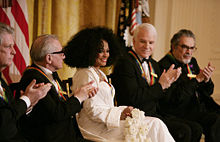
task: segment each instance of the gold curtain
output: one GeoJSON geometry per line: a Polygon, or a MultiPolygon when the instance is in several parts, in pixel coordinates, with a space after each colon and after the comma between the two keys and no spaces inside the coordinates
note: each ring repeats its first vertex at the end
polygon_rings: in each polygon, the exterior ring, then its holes
{"type": "MultiPolygon", "coordinates": [[[[70,38],[81,29],[88,26],[106,26],[116,31],[117,19],[117,13],[119,6],[120,1],[114,0],[55,0],[27,0],[29,20],[29,27],[30,45],[36,37],[42,34],[54,34],[58,36],[60,41],[63,46],[65,46],[70,38]]],[[[73,76],[75,71],[64,65],[64,68],[58,71],[58,72],[62,79],[66,79],[73,76]]]]}

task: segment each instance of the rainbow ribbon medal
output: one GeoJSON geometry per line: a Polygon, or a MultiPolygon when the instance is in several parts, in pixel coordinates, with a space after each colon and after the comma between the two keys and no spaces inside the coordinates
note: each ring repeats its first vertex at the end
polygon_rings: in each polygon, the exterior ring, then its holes
{"type": "Polygon", "coordinates": [[[188,64],[187,65],[187,70],[188,72],[187,77],[191,78],[189,79],[196,78],[196,75],[194,74],[192,74],[192,72],[188,64]]]}
{"type": "MultiPolygon", "coordinates": [[[[65,102],[66,100],[66,99],[63,95],[63,94],[67,94],[67,93],[63,91],[61,86],[60,85],[57,80],[55,80],[58,86],[58,95],[61,101],[63,99],[65,102]]],[[[28,66],[26,70],[28,70],[33,69],[38,71],[44,76],[52,83],[50,84],[53,84],[46,74],[42,71],[39,69],[38,68],[29,66],[29,68],[28,66]]]]}
{"type": "MultiPolygon", "coordinates": [[[[151,86],[156,82],[156,78],[158,77],[154,70],[152,65],[150,61],[149,63],[150,73],[150,86],[151,86]]],[[[139,60],[137,56],[131,51],[128,52],[128,53],[135,58],[137,64],[141,71],[142,76],[145,80],[146,82],[147,80],[147,78],[142,66],[142,65],[139,60]]]]}
{"type": "MultiPolygon", "coordinates": [[[[187,70],[188,72],[187,77],[191,78],[189,79],[196,78],[196,75],[194,73],[193,75],[189,65],[187,63],[187,70]]],[[[172,52],[168,52],[167,55],[169,57],[172,59],[173,59],[174,62],[176,62],[175,59],[171,53],[172,52]]]]}

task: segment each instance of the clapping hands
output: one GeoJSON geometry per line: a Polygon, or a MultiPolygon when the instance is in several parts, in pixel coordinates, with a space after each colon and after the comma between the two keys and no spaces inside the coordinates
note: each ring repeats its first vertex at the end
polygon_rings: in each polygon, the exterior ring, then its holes
{"type": "Polygon", "coordinates": [[[199,71],[201,72],[196,76],[197,81],[200,82],[204,81],[207,82],[209,81],[215,69],[215,67],[211,66],[211,63],[207,63],[209,64],[203,69],[199,71]]]}
{"type": "Polygon", "coordinates": [[[75,93],[74,91],[74,96],[78,98],[80,102],[81,102],[91,97],[93,97],[97,92],[98,90],[99,89],[91,85],[95,82],[93,81],[92,81],[86,84],[80,88],[76,89],[75,93]]]}
{"type": "Polygon", "coordinates": [[[51,83],[45,83],[47,84],[42,83],[36,84],[36,80],[34,79],[27,87],[25,91],[25,92],[21,90],[20,92],[22,97],[22,95],[24,95],[28,97],[30,99],[31,105],[32,106],[36,105],[38,101],[46,96],[48,91],[49,91],[52,85],[51,83]]]}
{"type": "Polygon", "coordinates": [[[172,83],[176,81],[179,77],[181,73],[181,67],[180,67],[176,69],[174,69],[175,65],[173,63],[167,71],[164,70],[162,74],[159,79],[159,83],[161,84],[162,88],[162,89],[166,89],[171,86],[172,83]]]}

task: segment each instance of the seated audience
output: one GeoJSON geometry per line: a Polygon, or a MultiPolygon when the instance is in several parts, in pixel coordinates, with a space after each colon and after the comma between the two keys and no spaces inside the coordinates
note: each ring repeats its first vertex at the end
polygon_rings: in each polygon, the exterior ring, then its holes
{"type": "Polygon", "coordinates": [[[155,28],[152,24],[144,23],[136,27],[134,32],[133,39],[133,45],[132,49],[129,49],[127,56],[120,59],[117,63],[114,69],[112,77],[112,82],[115,87],[116,91],[116,100],[119,105],[128,105],[133,106],[140,109],[144,111],[146,116],[151,116],[160,118],[167,126],[171,134],[177,142],[194,142],[199,141],[202,134],[202,128],[198,124],[191,121],[187,121],[180,118],[176,118],[175,116],[168,115],[162,111],[159,102],[165,96],[164,91],[169,88],[171,84],[177,80],[181,73],[181,68],[174,69],[174,65],[170,64],[167,70],[162,72],[161,74],[158,63],[151,57],[155,48],[157,33],[155,28]]]}
{"type": "Polygon", "coordinates": [[[110,82],[108,82],[106,75],[99,68],[106,66],[113,64],[120,55],[120,49],[119,44],[115,36],[111,30],[103,27],[96,27],[92,28],[87,28],[82,30],[74,36],[68,44],[64,49],[66,57],[64,62],[71,67],[77,67],[77,70],[73,78],[73,83],[72,87],[71,87],[73,91],[87,83],[94,80],[94,86],[99,88],[96,96],[88,99],[84,101],[83,105],[83,109],[79,112],[78,117],[78,124],[81,132],[83,136],[87,139],[94,141],[137,141],[139,140],[146,141],[150,139],[153,142],[164,142],[162,141],[170,142],[174,141],[167,128],[163,122],[157,118],[153,117],[145,117],[144,113],[137,111],[130,106],[114,106],[114,98],[115,92],[114,88],[110,82]],[[143,120],[137,121],[136,116],[139,113],[143,113],[143,120]],[[129,124],[132,120],[141,123],[141,125],[129,124]],[[141,130],[138,132],[139,129],[143,129],[141,130]],[[138,113],[134,113],[135,112],[140,112],[138,113]]]}
{"type": "Polygon", "coordinates": [[[169,53],[159,61],[159,63],[161,70],[168,69],[171,64],[175,64],[175,68],[182,67],[182,73],[176,82],[175,81],[167,91],[166,89],[166,99],[161,102],[162,107],[165,112],[172,114],[180,118],[187,120],[194,121],[199,124],[203,128],[203,132],[205,135],[205,141],[212,142],[216,142],[220,140],[220,129],[219,104],[215,103],[211,96],[213,92],[214,85],[211,79],[214,69],[210,62],[204,69],[200,69],[196,59],[193,56],[193,54],[196,50],[195,35],[190,30],[182,29],[173,36],[171,40],[171,49],[169,53]]]}
{"type": "Polygon", "coordinates": [[[14,48],[14,39],[13,35],[14,33],[14,29],[7,25],[2,23],[0,23],[0,141],[3,142],[24,142],[26,141],[20,134],[18,130],[18,125],[17,127],[18,120],[21,116],[26,114],[26,112],[36,105],[39,100],[45,97],[47,93],[51,87],[51,83],[43,84],[36,84],[36,80],[30,80],[29,85],[27,83],[27,87],[25,91],[21,91],[21,95],[19,99],[15,100],[11,91],[6,83],[2,77],[2,72],[4,69],[12,64],[14,56],[16,52],[14,48]]]}
{"type": "Polygon", "coordinates": [[[78,129],[77,124],[75,118],[75,114],[81,110],[81,103],[88,98],[94,96],[98,88],[93,87],[92,84],[94,82],[89,82],[80,88],[77,89],[73,95],[69,98],[67,93],[63,91],[59,77],[56,71],[62,68],[63,64],[63,60],[65,56],[62,50],[62,47],[58,39],[55,35],[40,35],[33,43],[30,52],[30,54],[33,64],[27,68],[24,72],[22,77],[20,83],[23,88],[26,88],[29,82],[34,79],[39,83],[43,82],[46,83],[52,83],[53,85],[47,94],[46,97],[39,101],[39,102],[28,115],[21,118],[21,124],[22,132],[30,142],[77,142],[86,141],[82,137],[78,129]]]}

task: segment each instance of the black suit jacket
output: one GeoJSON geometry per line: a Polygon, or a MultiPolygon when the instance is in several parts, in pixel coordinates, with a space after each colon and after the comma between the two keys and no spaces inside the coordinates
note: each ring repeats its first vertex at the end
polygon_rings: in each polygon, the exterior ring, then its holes
{"type": "MultiPolygon", "coordinates": [[[[53,85],[46,97],[39,101],[28,116],[23,116],[20,122],[22,131],[25,136],[32,142],[73,142],[78,141],[82,138],[77,125],[75,118],[75,114],[80,111],[81,107],[80,103],[76,97],[72,96],[66,101],[61,101],[58,96],[58,93],[53,85]]],[[[34,79],[36,79],[38,84],[42,82],[46,83],[50,82],[47,77],[38,71],[34,69],[29,69],[24,72],[22,77],[20,81],[20,85],[24,90],[30,82],[34,79]]],[[[32,67],[39,68],[33,64],[32,67]]]]}
{"type": "MultiPolygon", "coordinates": [[[[129,54],[129,55],[119,60],[114,69],[112,77],[112,82],[116,90],[116,96],[117,104],[119,105],[123,105],[132,106],[139,109],[144,111],[145,115],[159,117],[159,107],[158,103],[159,99],[163,97],[164,96],[163,91],[161,86],[158,82],[158,79],[160,76],[160,71],[157,62],[151,58],[150,57],[150,62],[151,62],[155,71],[155,73],[159,76],[156,78],[156,82],[154,85],[150,86],[142,76],[141,71],[134,57],[129,54]]],[[[135,54],[133,51],[132,52],[135,54]]]]}
{"type": "Polygon", "coordinates": [[[2,99],[0,99],[0,141],[3,142],[23,142],[25,141],[18,132],[17,123],[18,118],[22,117],[20,116],[24,114],[25,114],[27,107],[24,101],[20,99],[19,99],[16,101],[15,101],[11,92],[9,88],[5,82],[2,78],[0,78],[2,86],[5,90],[6,95],[8,99],[8,103],[6,102],[2,99]]]}
{"type": "MultiPolygon", "coordinates": [[[[187,77],[188,72],[186,64],[181,63],[174,58],[174,57],[170,55],[165,55],[159,62],[159,63],[161,70],[166,69],[166,70],[171,66],[169,65],[175,64],[175,68],[181,67],[182,69],[182,73],[178,79],[177,80],[177,81],[172,84],[171,87],[166,90],[166,96],[162,102],[161,100],[161,104],[164,112],[182,117],[186,115],[194,114],[195,113],[201,111],[206,112],[204,111],[211,112],[209,111],[219,110],[219,107],[214,101],[211,97],[212,93],[213,93],[214,85],[211,79],[207,83],[203,82],[199,83],[198,82],[195,78],[189,79],[191,78],[187,77]]],[[[193,74],[199,74],[200,70],[200,69],[197,62],[195,58],[192,58],[189,64],[189,66],[193,74]]]]}

